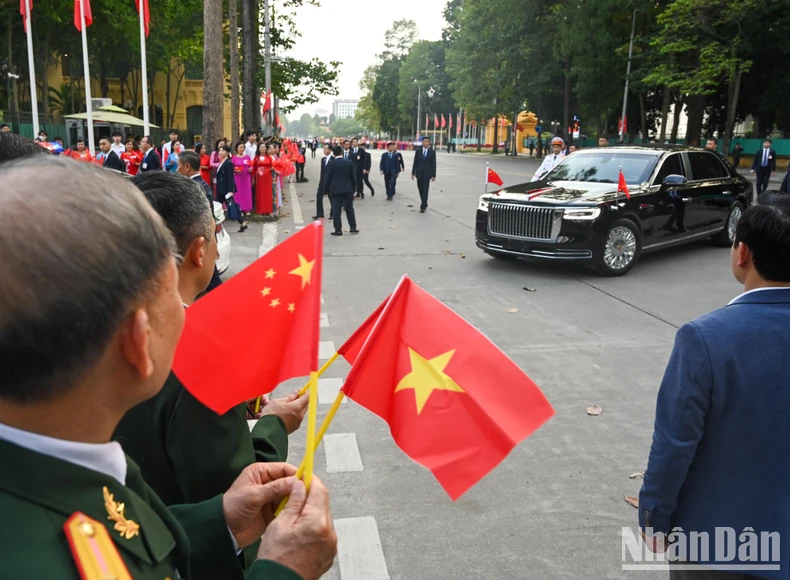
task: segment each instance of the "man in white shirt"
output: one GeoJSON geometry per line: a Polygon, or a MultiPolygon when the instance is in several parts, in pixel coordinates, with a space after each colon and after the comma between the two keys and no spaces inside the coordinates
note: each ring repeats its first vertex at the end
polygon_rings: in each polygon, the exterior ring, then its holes
{"type": "Polygon", "coordinates": [[[112,139],[111,150],[116,153],[116,154],[120,160],[122,155],[126,151],[125,146],[122,142],[122,134],[116,130],[111,135],[112,139]]]}
{"type": "Polygon", "coordinates": [[[542,178],[555,167],[565,158],[564,152],[564,140],[559,137],[554,137],[551,141],[552,152],[545,157],[542,164],[535,173],[531,181],[537,181],[542,178]]]}
{"type": "Polygon", "coordinates": [[[179,133],[176,129],[172,129],[169,135],[170,141],[166,143],[162,146],[162,159],[161,159],[163,166],[168,157],[172,152],[173,145],[178,141],[179,137],[179,133]]]}
{"type": "Polygon", "coordinates": [[[245,154],[251,159],[255,159],[258,154],[258,150],[257,135],[255,131],[249,131],[246,133],[245,154]]]}
{"type": "Polygon", "coordinates": [[[8,245],[29,236],[41,218],[53,227],[44,243],[28,245],[25,254],[11,254],[5,262],[15,275],[0,278],[0,365],[4,369],[0,389],[0,501],[3,516],[15,524],[0,546],[0,578],[77,578],[82,570],[98,570],[102,577],[162,578],[166,577],[235,578],[242,575],[238,552],[264,535],[256,562],[248,569],[247,580],[317,578],[330,568],[337,548],[325,487],[314,477],[308,496],[302,483],[291,477],[297,469],[285,464],[251,464],[225,494],[202,504],[165,508],[111,436],[122,416],[132,407],[159,392],[169,371],[184,321],[172,235],[133,183],[95,166],[47,156],[0,164],[5,206],[16,218],[0,232],[0,244],[8,245]],[[273,521],[270,507],[290,493],[291,498],[281,515],[273,521]],[[51,191],[58,191],[59,205],[51,204],[51,191]],[[78,234],[90,226],[90,238],[78,234]]]}

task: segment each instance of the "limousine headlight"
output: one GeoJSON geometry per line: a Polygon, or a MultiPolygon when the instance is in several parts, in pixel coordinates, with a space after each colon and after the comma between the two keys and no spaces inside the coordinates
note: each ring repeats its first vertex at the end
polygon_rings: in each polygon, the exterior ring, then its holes
{"type": "Polygon", "coordinates": [[[484,211],[488,211],[489,207],[489,202],[482,197],[479,200],[478,210],[484,211]]]}
{"type": "Polygon", "coordinates": [[[576,220],[595,220],[601,215],[601,208],[573,208],[571,209],[565,209],[563,215],[563,219],[576,220]]]}

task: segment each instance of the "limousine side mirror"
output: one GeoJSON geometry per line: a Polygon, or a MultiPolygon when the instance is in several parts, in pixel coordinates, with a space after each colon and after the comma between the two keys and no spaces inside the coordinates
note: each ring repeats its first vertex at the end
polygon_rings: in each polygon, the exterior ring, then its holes
{"type": "Polygon", "coordinates": [[[663,187],[674,187],[681,186],[687,184],[687,179],[685,176],[677,174],[670,174],[665,177],[662,183],[663,187]]]}

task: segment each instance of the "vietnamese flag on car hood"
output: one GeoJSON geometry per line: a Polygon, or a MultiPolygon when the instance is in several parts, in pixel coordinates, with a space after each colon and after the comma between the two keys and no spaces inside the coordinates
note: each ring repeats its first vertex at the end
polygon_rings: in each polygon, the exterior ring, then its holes
{"type": "Polygon", "coordinates": [[[382,310],[354,363],[342,390],[345,395],[386,421],[397,444],[408,456],[430,470],[454,501],[498,465],[516,445],[536,430],[555,413],[540,390],[520,368],[479,331],[447,307],[404,276],[382,310]]]}
{"type": "Polygon", "coordinates": [[[288,238],[249,266],[187,308],[185,326],[176,350],[173,371],[192,395],[220,415],[240,403],[272,391],[279,383],[294,377],[305,376],[318,368],[318,350],[322,269],[323,233],[321,222],[316,221],[288,238]]]}

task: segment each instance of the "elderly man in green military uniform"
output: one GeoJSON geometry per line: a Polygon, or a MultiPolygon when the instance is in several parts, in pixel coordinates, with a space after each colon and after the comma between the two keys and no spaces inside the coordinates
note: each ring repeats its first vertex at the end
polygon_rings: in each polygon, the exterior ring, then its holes
{"type": "Polygon", "coordinates": [[[44,157],[0,165],[3,205],[10,219],[0,233],[0,244],[9,249],[24,240],[25,252],[9,252],[3,263],[13,275],[0,277],[0,503],[4,524],[0,529],[0,579],[92,579],[243,578],[238,552],[264,534],[256,560],[245,577],[257,580],[317,579],[330,567],[337,549],[325,487],[314,478],[309,494],[293,476],[296,468],[283,463],[256,463],[247,467],[225,493],[198,504],[166,508],[142,477],[138,467],[111,438],[122,416],[131,408],[158,393],[167,378],[184,318],[171,233],[132,184],[91,165],[44,157]],[[273,520],[275,504],[288,494],[292,497],[282,514],[273,520]]]}
{"type": "MultiPolygon", "coordinates": [[[[218,415],[194,398],[171,371],[162,390],[155,396],[130,410],[121,421],[113,437],[140,467],[145,480],[166,505],[203,502],[226,490],[247,466],[257,461],[266,462],[286,461],[289,434],[298,429],[307,409],[307,397],[287,397],[273,400],[263,408],[263,415],[250,432],[247,421],[247,406],[242,404],[222,415],[218,415]]],[[[167,172],[149,172],[137,175],[132,181],[142,192],[173,234],[181,261],[179,265],[179,293],[184,306],[189,306],[211,281],[217,256],[214,219],[202,191],[192,180],[167,172]]],[[[253,562],[257,547],[256,543],[245,550],[247,563],[253,562]]],[[[231,367],[227,376],[232,380],[231,367]]]]}

